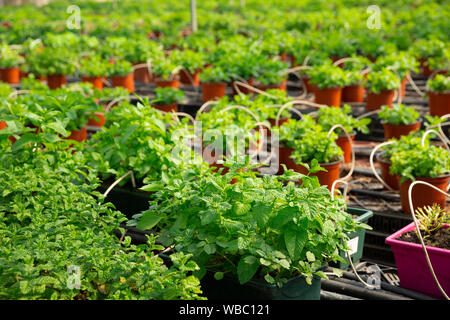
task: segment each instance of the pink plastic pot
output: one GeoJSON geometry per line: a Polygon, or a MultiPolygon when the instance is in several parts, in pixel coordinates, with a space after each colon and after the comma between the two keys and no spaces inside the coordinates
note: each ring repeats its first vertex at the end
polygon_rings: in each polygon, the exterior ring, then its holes
{"type": "MultiPolygon", "coordinates": [[[[386,244],[390,245],[394,255],[398,272],[401,287],[426,294],[432,297],[443,299],[444,298],[433,278],[428,266],[422,246],[418,244],[397,240],[402,234],[415,229],[414,222],[410,224],[386,238],[386,244]]],[[[450,290],[450,250],[427,246],[426,248],[435,273],[444,291],[448,294],[450,290]]],[[[448,228],[449,224],[444,227],[448,228]]]]}

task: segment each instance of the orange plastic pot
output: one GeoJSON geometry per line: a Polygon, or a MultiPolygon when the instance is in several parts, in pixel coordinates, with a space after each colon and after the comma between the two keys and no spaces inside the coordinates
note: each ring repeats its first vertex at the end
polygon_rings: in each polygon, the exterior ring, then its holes
{"type": "Polygon", "coordinates": [[[286,52],[284,52],[280,54],[279,57],[281,61],[286,62],[288,61],[288,57],[286,52]]]}
{"type": "Polygon", "coordinates": [[[367,97],[366,105],[366,109],[367,111],[378,110],[384,105],[386,105],[390,107],[392,107],[393,100],[395,92],[394,90],[381,90],[379,94],[371,92],[368,92],[367,97]]]}
{"type": "Polygon", "coordinates": [[[256,88],[262,91],[266,91],[272,89],[277,89],[281,90],[286,91],[287,87],[287,84],[285,79],[284,81],[278,84],[264,85],[260,85],[256,86],[256,88]]]}
{"type": "Polygon", "coordinates": [[[401,81],[400,94],[401,98],[405,97],[406,87],[407,82],[407,78],[405,78],[401,81]]]}
{"type": "MultiPolygon", "coordinates": [[[[142,68],[135,69],[134,72],[134,79],[136,82],[149,83],[152,81],[151,77],[149,73],[148,68],[144,67],[140,67],[142,68]]],[[[144,64],[146,64],[143,62],[141,63],[136,63],[132,65],[134,66],[144,64]]]]}
{"type": "Polygon", "coordinates": [[[173,112],[178,112],[178,104],[174,103],[175,104],[161,105],[154,105],[154,109],[155,108],[162,111],[166,112],[170,112],[175,111],[173,112]]]}
{"type": "Polygon", "coordinates": [[[88,126],[99,127],[103,127],[106,122],[106,119],[104,113],[100,112],[95,112],[94,115],[94,117],[89,119],[87,124],[88,126]]]}
{"type": "Polygon", "coordinates": [[[11,84],[16,84],[20,82],[20,71],[18,67],[14,67],[12,68],[8,68],[0,69],[0,77],[3,82],[11,84]]]}
{"type": "Polygon", "coordinates": [[[422,58],[419,59],[421,74],[426,77],[429,77],[433,72],[426,63],[428,62],[428,59],[422,58]]]}
{"type": "MultiPolygon", "coordinates": [[[[412,191],[412,202],[414,211],[418,208],[426,206],[432,206],[435,202],[442,208],[446,208],[446,195],[439,192],[426,185],[419,184],[415,185],[412,191]]],[[[408,199],[408,189],[412,182],[411,180],[407,180],[403,182],[400,182],[400,177],[398,177],[399,182],[400,186],[400,191],[401,205],[403,212],[407,214],[411,214],[408,199]]],[[[446,193],[447,191],[447,187],[450,177],[449,175],[434,178],[424,177],[416,178],[416,181],[423,181],[429,183],[434,186],[440,189],[446,193]]]]}
{"type": "Polygon", "coordinates": [[[130,93],[134,93],[135,89],[134,82],[134,75],[135,74],[131,73],[125,76],[115,76],[111,77],[112,85],[114,87],[123,87],[129,91],[130,93]]]}
{"type": "Polygon", "coordinates": [[[179,77],[181,83],[189,85],[196,86],[196,87],[200,85],[200,77],[199,79],[200,70],[197,70],[193,73],[192,73],[184,69],[180,71],[179,75],[180,79],[179,77]]]}
{"type": "Polygon", "coordinates": [[[81,81],[84,82],[88,82],[93,84],[93,87],[99,90],[103,90],[103,81],[102,77],[101,77],[82,76],[81,77],[81,81]]]}
{"type": "MultiPolygon", "coordinates": [[[[352,145],[345,134],[341,136],[339,136],[336,140],[336,144],[342,149],[344,153],[343,158],[344,156],[344,163],[350,163],[351,161],[352,149],[352,145]]],[[[353,133],[349,134],[351,140],[353,141],[355,138],[356,133],[353,133]]]]}
{"type": "Polygon", "coordinates": [[[0,121],[0,130],[7,128],[6,122],[4,121],[0,121]]]}
{"type": "Polygon", "coordinates": [[[352,86],[347,86],[342,89],[342,101],[345,102],[357,102],[362,103],[364,100],[364,94],[365,90],[363,86],[359,85],[350,85],[352,86]]]}
{"type": "Polygon", "coordinates": [[[316,88],[314,92],[315,98],[315,103],[321,104],[329,106],[340,106],[341,102],[342,92],[342,87],[338,87],[336,88],[316,88]]]}
{"type": "Polygon", "coordinates": [[[74,140],[80,142],[87,140],[87,126],[84,126],[82,129],[78,130],[72,131],[69,137],[65,138],[68,139],[74,140]]]}
{"type": "MultiPolygon", "coordinates": [[[[233,90],[233,94],[238,94],[237,89],[236,91],[235,86],[237,86],[240,91],[244,94],[249,94],[253,93],[253,91],[243,86],[236,84],[234,86],[233,82],[231,85],[233,90]]],[[[246,81],[248,85],[253,86],[254,86],[254,80],[255,79],[251,78],[250,79],[246,81]]]]}
{"type": "Polygon", "coordinates": [[[305,85],[306,89],[308,93],[314,93],[317,88],[316,84],[310,83],[310,78],[308,77],[303,77],[302,79],[305,85]]]}
{"type": "MultiPolygon", "coordinates": [[[[381,177],[384,182],[390,187],[394,190],[399,190],[399,182],[398,177],[399,176],[390,174],[390,172],[391,162],[388,161],[384,159],[382,154],[377,155],[377,160],[380,165],[381,177]]],[[[384,189],[388,189],[385,186],[384,189]]]]}
{"type": "Polygon", "coordinates": [[[398,125],[390,124],[386,122],[382,121],[381,123],[384,129],[384,132],[385,140],[390,140],[388,139],[394,138],[398,139],[402,136],[406,136],[407,135],[411,132],[419,130],[421,126],[421,122],[413,123],[415,124],[402,125],[398,125]]]}
{"type": "MultiPolygon", "coordinates": [[[[332,184],[339,179],[340,169],[340,165],[342,164],[342,160],[330,163],[322,163],[319,165],[328,171],[318,171],[320,172],[310,174],[310,176],[317,176],[320,184],[326,186],[331,191],[332,184]]],[[[295,171],[307,175],[308,171],[304,166],[300,165],[296,165],[295,171]]]]}
{"type": "Polygon", "coordinates": [[[202,102],[205,102],[226,96],[225,95],[227,84],[225,83],[202,83],[202,102]]]}
{"type": "Polygon", "coordinates": [[[47,80],[48,87],[53,90],[53,89],[57,89],[62,87],[62,86],[67,84],[67,81],[65,76],[63,75],[48,75],[47,80]]]}
{"type": "Polygon", "coordinates": [[[177,78],[173,78],[175,79],[168,80],[156,79],[155,81],[156,87],[171,87],[177,89],[179,88],[179,79],[177,78]]]}
{"type": "Polygon", "coordinates": [[[291,158],[290,157],[293,151],[293,148],[289,148],[281,145],[279,147],[279,173],[281,174],[283,173],[283,169],[281,165],[281,163],[285,165],[287,169],[292,169],[293,171],[296,167],[295,161],[291,158]]]}
{"type": "Polygon", "coordinates": [[[446,114],[450,113],[450,93],[446,93],[428,92],[429,104],[429,112],[431,116],[438,116],[440,117],[446,114]]]}

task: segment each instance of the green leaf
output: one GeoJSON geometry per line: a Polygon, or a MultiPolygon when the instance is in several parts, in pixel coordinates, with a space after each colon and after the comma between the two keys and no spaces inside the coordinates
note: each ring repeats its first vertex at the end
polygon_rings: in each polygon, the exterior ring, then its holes
{"type": "Polygon", "coordinates": [[[314,262],[316,259],[315,260],[315,256],[312,252],[308,251],[306,253],[307,260],[310,262],[314,262]]]}
{"type": "Polygon", "coordinates": [[[161,184],[155,183],[157,182],[153,182],[151,183],[146,185],[140,188],[140,190],[146,191],[149,192],[154,192],[158,191],[163,190],[164,186],[161,184]]]}
{"type": "Polygon", "coordinates": [[[151,229],[162,219],[162,216],[150,211],[146,211],[142,216],[137,224],[137,228],[142,230],[146,230],[151,229]]]}
{"type": "Polygon", "coordinates": [[[238,264],[238,277],[240,284],[243,284],[251,280],[257,271],[259,267],[259,265],[257,262],[256,257],[254,260],[250,258],[248,257],[250,256],[246,256],[242,257],[238,264]],[[248,261],[253,261],[253,263],[249,264],[248,261]]]}
{"type": "Polygon", "coordinates": [[[285,230],[284,237],[286,248],[290,256],[294,261],[298,259],[302,251],[307,239],[307,232],[304,230],[299,230],[301,229],[294,227],[292,227],[285,230]]]}

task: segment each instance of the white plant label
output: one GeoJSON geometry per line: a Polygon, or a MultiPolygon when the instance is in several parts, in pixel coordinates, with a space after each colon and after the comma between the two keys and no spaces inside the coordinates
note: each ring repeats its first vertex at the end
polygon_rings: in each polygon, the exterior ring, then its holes
{"type": "Polygon", "coordinates": [[[347,241],[347,244],[350,249],[349,253],[350,255],[351,256],[356,253],[358,249],[358,245],[359,237],[355,237],[347,241]]]}
{"type": "Polygon", "coordinates": [[[367,8],[366,12],[371,15],[367,20],[366,24],[368,29],[372,29],[370,30],[377,29],[381,29],[381,18],[380,20],[381,12],[380,7],[377,5],[372,5],[367,8]]]}
{"type": "Polygon", "coordinates": [[[72,30],[77,29],[78,31],[81,27],[81,9],[76,5],[70,5],[67,9],[67,13],[72,15],[67,19],[67,22],[66,24],[68,29],[72,30]]]}
{"type": "Polygon", "coordinates": [[[80,267],[75,265],[70,265],[67,269],[67,273],[69,274],[66,285],[70,289],[80,289],[81,285],[81,280],[80,275],[81,277],[80,267]]]}

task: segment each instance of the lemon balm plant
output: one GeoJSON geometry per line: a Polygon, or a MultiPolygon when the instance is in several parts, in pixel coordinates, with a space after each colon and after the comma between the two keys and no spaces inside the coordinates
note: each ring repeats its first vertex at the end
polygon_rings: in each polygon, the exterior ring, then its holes
{"type": "Polygon", "coordinates": [[[383,106],[378,114],[384,129],[385,135],[385,140],[389,140],[391,138],[399,138],[403,135],[408,135],[410,132],[419,130],[421,125],[420,117],[420,113],[413,108],[415,107],[409,107],[402,104],[393,104],[392,109],[387,106],[383,106]]]}
{"type": "Polygon", "coordinates": [[[310,78],[309,82],[316,86],[316,90],[314,90],[315,98],[315,102],[319,104],[323,104],[329,106],[340,106],[341,100],[342,89],[347,83],[345,71],[341,68],[333,65],[329,63],[326,63],[321,65],[315,66],[311,69],[306,72],[310,78]]]}
{"type": "Polygon", "coordinates": [[[432,78],[427,81],[427,92],[429,103],[430,115],[440,117],[449,113],[450,113],[450,77],[449,73],[445,74],[437,74],[432,78]]]}
{"type": "Polygon", "coordinates": [[[2,44],[0,47],[0,77],[1,81],[8,83],[13,83],[11,84],[19,83],[20,77],[19,66],[24,62],[24,58],[15,50],[6,44],[2,44]]]}
{"type": "Polygon", "coordinates": [[[381,106],[386,105],[391,107],[394,99],[395,91],[401,87],[400,79],[394,72],[386,68],[381,69],[376,71],[372,71],[368,73],[366,78],[364,82],[367,93],[366,108],[368,111],[377,110],[381,108],[381,106]]]}

